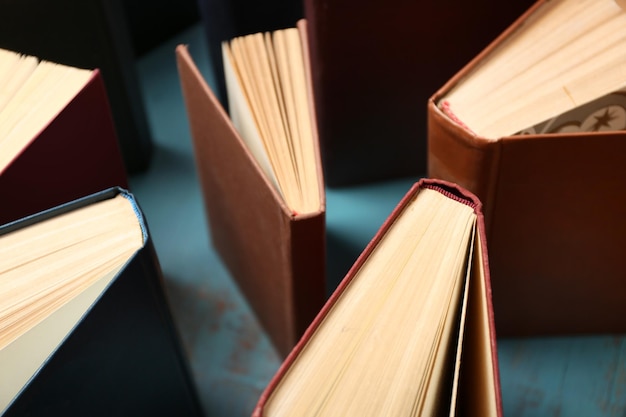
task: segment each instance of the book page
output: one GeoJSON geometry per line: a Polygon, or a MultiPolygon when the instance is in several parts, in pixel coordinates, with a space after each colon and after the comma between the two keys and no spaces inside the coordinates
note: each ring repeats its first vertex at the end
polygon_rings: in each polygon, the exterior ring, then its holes
{"type": "Polygon", "coordinates": [[[40,321],[52,311],[82,291],[121,259],[125,259],[143,245],[143,233],[133,207],[121,193],[116,197],[94,204],[12,232],[0,237],[0,297],[3,301],[0,311],[0,349],[12,342],[30,327],[40,321]]]}
{"type": "Polygon", "coordinates": [[[497,352],[493,351],[489,312],[487,288],[485,282],[484,256],[482,250],[480,235],[476,234],[475,255],[472,265],[472,275],[466,323],[467,326],[463,352],[463,364],[459,380],[459,400],[462,409],[470,411],[472,415],[481,416],[498,416],[497,412],[496,375],[498,371],[496,366],[497,352]]]}
{"type": "Polygon", "coordinates": [[[445,102],[451,112],[472,131],[487,138],[495,139],[520,132],[619,90],[626,85],[626,17],[623,0],[581,0],[577,1],[553,0],[542,4],[522,25],[492,51],[441,98],[441,104],[445,102]]]}
{"type": "Polygon", "coordinates": [[[424,189],[404,209],[350,282],[292,364],[266,403],[264,411],[266,416],[333,416],[352,415],[365,416],[401,415],[406,416],[429,415],[433,409],[449,408],[456,347],[456,337],[452,337],[458,325],[461,297],[467,272],[468,249],[471,244],[476,217],[473,209],[434,190],[424,189]],[[434,375],[444,369],[449,370],[448,376],[434,375]],[[438,397],[443,399],[444,404],[435,404],[438,397]],[[438,354],[448,358],[447,365],[438,354]],[[449,341],[454,347],[445,346],[449,341]],[[447,391],[448,395],[438,395],[447,391]]]}
{"type": "Polygon", "coordinates": [[[120,264],[115,270],[109,272],[91,286],[61,307],[0,351],[0,367],[3,371],[3,378],[0,378],[0,415],[6,409],[33,376],[58,347],[97,299],[116,276],[121,266],[120,264]]]}
{"type": "Polygon", "coordinates": [[[307,63],[300,33],[295,27],[268,33],[259,33],[235,38],[223,45],[223,51],[230,111],[233,123],[265,174],[276,187],[288,207],[298,214],[315,213],[321,209],[320,196],[324,185],[320,183],[316,144],[317,136],[312,113],[307,63]]]}
{"type": "Polygon", "coordinates": [[[11,51],[0,49],[0,112],[13,97],[19,89],[30,76],[36,68],[38,64],[37,58],[32,56],[24,56],[11,51]]]}
{"type": "Polygon", "coordinates": [[[246,145],[269,180],[280,193],[280,188],[267,154],[256,123],[249,107],[246,102],[247,100],[239,83],[232,62],[232,55],[227,45],[222,43],[223,60],[229,107],[229,111],[232,122],[239,132],[246,145]]]}
{"type": "Polygon", "coordinates": [[[0,367],[3,371],[3,377],[0,382],[0,409],[6,408],[13,398],[50,356],[119,271],[144,244],[143,226],[137,216],[134,204],[122,193],[115,197],[86,206],[16,230],[0,236],[0,297],[3,301],[0,311],[0,367]]]}
{"type": "Polygon", "coordinates": [[[10,163],[65,107],[84,87],[92,76],[92,71],[41,61],[33,71],[31,65],[27,65],[22,70],[30,72],[30,76],[15,76],[10,82],[9,90],[13,90],[19,82],[25,80],[16,91],[11,93],[0,113],[0,174],[10,163]]]}

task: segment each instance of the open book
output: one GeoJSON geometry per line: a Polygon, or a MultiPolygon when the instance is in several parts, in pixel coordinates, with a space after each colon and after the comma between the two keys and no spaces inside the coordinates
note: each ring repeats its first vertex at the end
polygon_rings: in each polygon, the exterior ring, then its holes
{"type": "Polygon", "coordinates": [[[186,47],[180,44],[176,50],[178,68],[193,141],[195,158],[213,244],[280,354],[287,355],[322,306],[326,296],[325,195],[310,88],[305,22],[299,21],[298,28],[236,39],[224,45],[225,63],[228,76],[230,116],[225,111],[193,61],[186,47]]]}
{"type": "Polygon", "coordinates": [[[4,171],[10,163],[36,136],[87,84],[92,76],[93,71],[58,64],[47,61],[39,61],[35,56],[26,56],[12,51],[0,50],[0,83],[3,87],[0,104],[0,172],[4,171]]]}
{"type": "Polygon", "coordinates": [[[624,332],[626,328],[626,283],[623,270],[623,249],[626,245],[626,218],[623,213],[626,203],[624,157],[626,152],[626,4],[623,0],[540,0],[432,96],[428,104],[428,176],[457,183],[477,195],[483,203],[490,254],[496,324],[500,336],[624,332]]]}
{"type": "Polygon", "coordinates": [[[496,48],[478,58],[480,62],[464,75],[439,100],[440,105],[474,132],[487,138],[497,138],[518,133],[532,134],[585,131],[620,130],[626,129],[626,53],[626,0],[583,0],[577,1],[557,0],[544,3],[526,17],[524,26],[508,32],[496,48]]]}
{"type": "Polygon", "coordinates": [[[160,413],[200,415],[199,407],[184,355],[165,300],[158,266],[143,217],[132,195],[122,189],[110,189],[4,226],[0,230],[0,369],[0,413],[6,416],[21,415],[38,415],[149,414],[160,413]],[[165,396],[155,396],[154,392],[167,392],[165,396]]]}
{"type": "Polygon", "coordinates": [[[423,179],[413,187],[390,216],[333,294],[298,344],[285,361],[259,401],[254,416],[410,416],[463,415],[490,416],[501,414],[497,360],[491,310],[489,274],[480,201],[451,183],[423,179]]]}
{"type": "Polygon", "coordinates": [[[85,69],[62,65],[6,50],[0,50],[0,194],[6,196],[21,196],[4,200],[0,212],[0,225],[50,208],[92,193],[114,186],[127,187],[126,174],[101,73],[96,69],[85,69]]]}
{"type": "MultiPolygon", "coordinates": [[[[38,57],[43,60],[80,68],[100,69],[111,106],[111,113],[126,168],[133,174],[145,171],[149,166],[154,151],[139,79],[135,67],[138,54],[134,47],[137,40],[132,31],[140,28],[129,27],[134,16],[128,9],[133,9],[123,1],[97,0],[92,1],[64,0],[43,3],[36,0],[4,1],[0,3],[0,15],[9,16],[0,27],[0,48],[11,50],[38,57]]],[[[145,32],[141,36],[150,36],[145,32]]]]}
{"type": "Polygon", "coordinates": [[[222,45],[225,77],[231,119],[263,171],[281,194],[288,206],[298,213],[311,213],[319,210],[321,181],[316,158],[317,137],[310,88],[306,38],[301,35],[304,26],[302,22],[300,27],[254,34],[236,38],[222,45]]]}

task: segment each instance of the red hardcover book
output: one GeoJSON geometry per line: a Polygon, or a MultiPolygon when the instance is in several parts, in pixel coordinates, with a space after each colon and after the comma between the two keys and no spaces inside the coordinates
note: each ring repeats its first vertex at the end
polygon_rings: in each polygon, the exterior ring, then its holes
{"type": "Polygon", "coordinates": [[[296,212],[285,200],[243,137],[208,86],[185,47],[181,45],[176,50],[179,73],[188,114],[199,178],[203,193],[212,242],[280,354],[287,355],[315,316],[325,299],[325,199],[319,154],[313,124],[313,154],[318,181],[314,190],[320,203],[307,212],[296,212]]]}
{"type": "MultiPolygon", "coordinates": [[[[127,177],[119,147],[106,93],[100,72],[96,70],[78,70],[86,75],[84,83],[77,93],[49,113],[49,119],[34,123],[28,122],[35,132],[20,149],[13,149],[10,153],[3,148],[3,162],[0,168],[0,192],[4,199],[0,211],[0,225],[114,186],[127,187],[127,177]]],[[[14,129],[4,132],[0,142],[12,140],[14,129]]],[[[19,126],[20,121],[12,121],[7,117],[0,116],[5,124],[14,123],[19,126]]],[[[32,107],[47,105],[48,99],[44,98],[32,107]]]]}
{"type": "Polygon", "coordinates": [[[261,397],[253,413],[254,417],[328,415],[390,416],[421,415],[453,415],[500,416],[502,412],[485,230],[481,202],[470,193],[451,183],[425,179],[416,184],[400,202],[329,299],[306,332],[281,366],[261,397]]]}
{"type": "MultiPolygon", "coordinates": [[[[135,52],[133,48],[133,39],[130,25],[135,23],[132,16],[124,10],[139,2],[119,0],[58,0],[54,2],[42,2],[38,0],[0,1],[0,15],[6,16],[0,28],[0,48],[12,50],[57,63],[82,68],[98,68],[104,81],[121,150],[127,171],[132,174],[143,172],[149,167],[153,151],[153,143],[144,106],[140,83],[135,67],[135,52]]],[[[151,2],[152,8],[145,8],[144,20],[151,20],[152,14],[159,6],[151,2]]]]}
{"type": "Polygon", "coordinates": [[[626,153],[626,94],[618,92],[625,84],[623,51],[626,46],[626,12],[620,2],[609,0],[586,3],[562,1],[539,1],[439,90],[428,102],[429,132],[428,176],[455,182],[476,194],[483,202],[489,243],[496,322],[500,336],[624,332],[626,328],[626,276],[623,266],[623,253],[626,246],[626,218],[623,213],[626,202],[626,171],[623,160],[626,153]],[[596,95],[595,87],[611,80],[615,83],[590,101],[580,100],[581,93],[596,95]],[[515,90],[519,92],[514,98],[486,107],[491,100],[515,90]],[[621,59],[623,64],[605,64],[603,59],[621,59]],[[606,36],[613,36],[613,42],[596,42],[606,36]],[[583,79],[582,88],[577,87],[576,79],[583,79]],[[567,102],[572,109],[557,108],[567,102]],[[533,97],[540,98],[529,105],[525,104],[533,97]]]}

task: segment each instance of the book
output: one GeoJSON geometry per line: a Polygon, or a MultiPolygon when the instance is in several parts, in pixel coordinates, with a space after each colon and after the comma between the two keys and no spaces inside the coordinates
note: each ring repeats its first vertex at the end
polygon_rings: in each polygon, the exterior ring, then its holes
{"type": "Polygon", "coordinates": [[[133,47],[123,0],[100,0],[96,1],[64,0],[57,2],[43,2],[36,0],[0,1],[0,15],[9,16],[0,27],[0,48],[12,50],[61,64],[82,68],[97,68],[101,71],[110,103],[120,148],[123,156],[126,170],[131,174],[143,172],[149,167],[153,150],[153,144],[136,71],[133,47]]]}
{"type": "MultiPolygon", "coordinates": [[[[306,42],[297,40],[305,25],[301,20],[298,31],[292,28],[279,33],[251,35],[252,42],[260,48],[254,52],[246,51],[243,38],[224,46],[227,78],[229,87],[230,118],[226,113],[198,70],[184,45],[176,48],[179,73],[193,140],[195,159],[205,203],[212,243],[250,304],[279,353],[286,355],[295,344],[322,305],[325,298],[325,195],[317,145],[315,121],[308,89],[306,42]],[[248,90],[248,81],[257,76],[243,71],[231,58],[247,53],[256,58],[267,52],[263,48],[266,42],[275,42],[277,60],[265,61],[267,70],[276,74],[287,67],[288,59],[281,56],[286,52],[293,59],[292,88],[283,80],[281,86],[292,106],[269,94],[263,98],[248,90]],[[260,111],[245,99],[274,100],[273,114],[269,106],[260,111]],[[266,122],[260,121],[258,112],[269,111],[266,122]],[[297,124],[282,117],[296,115],[297,124]],[[273,125],[271,131],[254,123],[273,125]],[[239,84],[240,78],[245,78],[245,83],[239,84]],[[288,128],[280,133],[280,127],[288,128]]],[[[272,83],[266,83],[261,86],[271,92],[272,83]]],[[[258,60],[254,68],[263,68],[258,60]]]]}
{"type": "Polygon", "coordinates": [[[398,177],[417,177],[426,174],[427,147],[426,140],[427,119],[425,111],[420,111],[434,91],[463,66],[532,4],[533,0],[498,1],[494,0],[441,2],[436,0],[415,2],[409,1],[378,2],[305,0],[304,13],[308,23],[308,38],[310,43],[312,80],[315,94],[320,142],[327,186],[337,187],[398,177]]]}
{"type": "Polygon", "coordinates": [[[160,268],[145,219],[134,197],[124,189],[110,188],[0,227],[0,295],[2,302],[0,333],[0,367],[4,370],[0,382],[0,411],[3,416],[42,415],[82,416],[87,415],[202,415],[194,385],[164,291],[160,268]]]}
{"type": "Polygon", "coordinates": [[[3,93],[0,99],[0,194],[7,196],[0,210],[0,225],[101,190],[115,186],[127,187],[127,178],[105,89],[100,71],[96,69],[83,69],[40,60],[36,57],[6,50],[0,50],[0,83],[3,87],[3,93]]]}
{"type": "Polygon", "coordinates": [[[359,257],[265,389],[253,413],[254,417],[323,415],[396,416],[470,415],[489,416],[502,415],[495,332],[491,304],[489,265],[481,204],[475,196],[453,183],[423,178],[408,191],[359,257]]]}
{"type": "Polygon", "coordinates": [[[252,0],[198,0],[197,5],[203,29],[206,36],[211,68],[215,77],[215,93],[224,108],[228,111],[228,103],[222,53],[222,43],[237,37],[260,32],[271,31],[292,27],[293,23],[303,18],[303,6],[301,2],[288,0],[276,0],[259,2],[252,0]]]}
{"type": "Polygon", "coordinates": [[[621,259],[626,242],[626,221],[622,213],[626,198],[620,190],[626,186],[622,157],[626,152],[624,95],[626,59],[621,52],[626,46],[626,10],[622,1],[605,0],[586,2],[556,0],[537,2],[433,95],[428,103],[429,130],[428,176],[453,181],[475,193],[483,202],[489,243],[496,321],[499,335],[527,335],[625,332],[626,326],[621,318],[626,314],[626,287],[621,259]]]}

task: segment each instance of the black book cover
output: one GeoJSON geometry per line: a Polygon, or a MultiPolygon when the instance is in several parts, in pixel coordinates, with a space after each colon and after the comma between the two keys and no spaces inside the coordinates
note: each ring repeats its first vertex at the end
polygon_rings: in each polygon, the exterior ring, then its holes
{"type": "MultiPolygon", "coordinates": [[[[4,417],[19,416],[201,416],[202,412],[185,354],[165,296],[158,259],[146,227],[146,240],[144,245],[125,266],[100,297],[85,314],[79,323],[33,377],[5,412],[4,417]]],[[[0,235],[96,201],[113,197],[120,189],[110,189],[105,191],[7,225],[0,229],[0,235]]],[[[137,206],[139,218],[143,215],[137,206]]]]}

